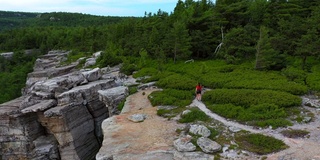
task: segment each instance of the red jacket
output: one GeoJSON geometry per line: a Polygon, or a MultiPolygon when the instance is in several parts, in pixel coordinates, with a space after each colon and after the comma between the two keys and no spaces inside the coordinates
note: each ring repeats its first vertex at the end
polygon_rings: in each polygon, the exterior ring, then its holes
{"type": "Polygon", "coordinates": [[[202,89],[203,88],[199,85],[197,85],[196,88],[197,91],[201,91],[202,89]]]}

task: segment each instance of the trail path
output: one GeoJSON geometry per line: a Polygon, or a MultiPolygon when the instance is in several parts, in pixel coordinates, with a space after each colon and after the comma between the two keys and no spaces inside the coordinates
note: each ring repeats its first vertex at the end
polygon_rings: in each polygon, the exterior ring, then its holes
{"type": "Polygon", "coordinates": [[[157,89],[146,89],[129,96],[126,100],[125,105],[120,115],[114,116],[104,121],[102,125],[104,132],[104,136],[103,145],[96,157],[98,160],[102,160],[110,158],[121,160],[168,160],[173,159],[173,142],[178,136],[176,130],[180,125],[173,121],[169,121],[165,118],[157,116],[157,107],[153,107],[147,97],[151,93],[157,89]],[[137,123],[128,120],[128,117],[135,114],[144,114],[148,117],[143,122],[137,123]]]}
{"type": "MultiPolygon", "coordinates": [[[[280,133],[279,133],[282,129],[273,130],[269,129],[256,129],[250,126],[244,125],[236,122],[230,121],[212,112],[201,102],[197,100],[193,100],[191,106],[196,106],[210,117],[214,119],[219,121],[228,127],[234,127],[239,128],[243,130],[249,131],[252,133],[260,133],[265,135],[270,136],[283,140],[290,148],[287,149],[280,152],[275,153],[267,155],[267,160],[277,160],[281,159],[285,160],[289,159],[304,160],[320,160],[320,117],[318,112],[311,108],[307,108],[315,114],[315,121],[310,123],[301,125],[299,124],[289,127],[293,129],[297,129],[306,130],[310,132],[310,138],[304,138],[294,139],[285,137],[280,133]]],[[[243,157],[246,159],[248,158],[243,157]]]]}
{"type": "MultiPolygon", "coordinates": [[[[103,145],[96,158],[99,160],[111,158],[116,159],[125,160],[129,159],[134,160],[150,159],[155,160],[168,160],[177,159],[176,155],[177,153],[173,146],[173,141],[179,136],[176,132],[177,128],[183,129],[184,125],[178,123],[174,120],[170,120],[157,116],[157,107],[153,107],[147,97],[151,93],[158,89],[146,89],[129,96],[126,101],[125,105],[120,115],[114,116],[103,122],[102,127],[104,131],[104,138],[103,145]],[[128,117],[134,114],[143,114],[147,115],[146,120],[140,123],[135,123],[128,120],[128,117]]],[[[288,127],[290,128],[310,131],[309,138],[296,138],[296,139],[284,137],[280,132],[287,128],[280,128],[275,130],[269,129],[261,129],[231,121],[220,116],[210,111],[203,103],[196,100],[194,100],[190,106],[196,106],[210,117],[220,122],[227,128],[233,127],[248,131],[252,133],[259,133],[282,140],[289,146],[289,148],[280,152],[270,154],[265,156],[269,160],[320,160],[320,117],[319,113],[316,109],[305,107],[312,112],[315,116],[313,121],[307,124],[296,124],[293,126],[288,127]]],[[[252,160],[262,157],[249,153],[249,155],[243,154],[236,155],[236,158],[224,157],[222,155],[221,159],[225,158],[235,160],[241,159],[252,160]]]]}

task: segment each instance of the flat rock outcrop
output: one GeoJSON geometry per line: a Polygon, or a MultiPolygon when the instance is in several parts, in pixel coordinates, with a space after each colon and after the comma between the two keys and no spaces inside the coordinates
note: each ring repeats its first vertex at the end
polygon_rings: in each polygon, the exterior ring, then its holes
{"type": "MultiPolygon", "coordinates": [[[[103,72],[98,68],[80,71],[76,67],[78,62],[62,66],[61,62],[65,61],[69,52],[65,51],[50,51],[49,53],[38,58],[34,66],[34,72],[29,73],[26,85],[23,91],[23,96],[0,105],[0,159],[71,159],[94,159],[95,156],[102,144],[103,136],[101,125],[104,120],[115,113],[114,109],[128,94],[128,88],[120,85],[116,82],[119,78],[115,76],[111,78],[102,78],[103,74],[114,75],[118,75],[118,73],[112,73],[112,68],[107,71],[103,72]],[[107,96],[101,102],[99,92],[107,96]]],[[[94,59],[99,55],[95,52],[94,59]]]]}
{"type": "Polygon", "coordinates": [[[148,99],[148,95],[156,89],[146,89],[129,96],[126,100],[124,108],[122,110],[120,115],[113,116],[103,121],[102,126],[104,137],[102,145],[96,157],[97,160],[114,159],[119,159],[123,160],[128,159],[132,160],[151,159],[173,159],[176,150],[173,145],[173,142],[177,137],[176,129],[182,127],[174,121],[170,121],[162,117],[156,116],[157,108],[152,106],[148,99]],[[140,123],[132,122],[127,118],[133,115],[145,115],[146,119],[140,123]],[[142,94],[143,91],[146,94],[142,94]]]}

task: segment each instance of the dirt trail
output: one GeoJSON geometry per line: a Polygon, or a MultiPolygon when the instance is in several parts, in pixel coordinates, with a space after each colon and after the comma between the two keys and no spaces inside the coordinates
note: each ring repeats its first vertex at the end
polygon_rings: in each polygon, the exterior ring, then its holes
{"type": "Polygon", "coordinates": [[[267,160],[276,160],[281,159],[288,160],[286,159],[307,160],[320,160],[320,117],[318,112],[312,109],[308,108],[310,110],[315,114],[315,120],[312,122],[307,124],[290,126],[293,129],[297,129],[306,130],[310,132],[310,138],[302,138],[296,139],[288,138],[284,137],[281,133],[279,133],[282,129],[273,130],[269,129],[256,129],[250,126],[245,125],[235,122],[226,120],[226,119],[210,111],[203,103],[193,99],[191,106],[196,106],[210,117],[219,121],[228,127],[230,126],[239,128],[243,130],[249,131],[252,133],[260,133],[265,135],[270,136],[283,140],[290,148],[287,149],[280,152],[275,153],[267,155],[267,160]]]}
{"type": "Polygon", "coordinates": [[[180,126],[174,121],[170,121],[157,115],[157,108],[152,106],[147,96],[156,89],[145,89],[147,90],[140,91],[128,97],[124,107],[120,115],[111,117],[108,121],[104,121],[102,125],[104,132],[104,137],[103,146],[100,150],[97,159],[106,159],[111,156],[115,159],[128,159],[132,160],[151,159],[173,159],[173,142],[178,136],[175,130],[180,126]],[[148,116],[143,122],[135,123],[128,120],[128,117],[134,114],[144,114],[148,116]]]}
{"type": "MultiPolygon", "coordinates": [[[[183,126],[175,121],[157,116],[157,108],[152,106],[147,96],[158,89],[145,89],[147,90],[140,91],[128,97],[124,107],[120,115],[111,117],[108,121],[104,121],[102,125],[104,132],[104,137],[103,146],[100,150],[96,160],[106,159],[111,157],[114,159],[123,159],[138,160],[146,159],[158,160],[168,160],[175,159],[174,154],[175,150],[173,146],[173,141],[179,136],[176,132],[176,128],[182,128],[183,126]],[[135,123],[128,120],[128,117],[134,114],[143,114],[147,115],[147,119],[140,123],[135,123]]],[[[289,127],[295,129],[308,130],[310,133],[308,138],[301,138],[295,139],[284,137],[280,132],[285,128],[280,128],[275,130],[269,129],[259,129],[228,120],[210,111],[203,103],[196,100],[194,100],[190,106],[196,106],[209,116],[214,119],[222,123],[227,127],[234,127],[254,133],[259,133],[279,139],[283,140],[290,148],[279,152],[267,155],[266,156],[268,160],[320,160],[320,118],[319,111],[311,108],[304,107],[314,113],[315,117],[313,122],[306,124],[298,124],[289,127]]],[[[258,158],[255,156],[242,155],[244,156],[237,156],[237,159],[245,159],[249,160],[258,158]]]]}

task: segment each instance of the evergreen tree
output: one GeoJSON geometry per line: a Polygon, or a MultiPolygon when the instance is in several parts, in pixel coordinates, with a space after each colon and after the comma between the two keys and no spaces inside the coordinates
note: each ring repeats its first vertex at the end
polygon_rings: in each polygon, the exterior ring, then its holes
{"type": "Polygon", "coordinates": [[[262,26],[260,28],[260,36],[256,46],[256,56],[255,69],[260,70],[268,69],[272,69],[272,67],[274,67],[280,62],[277,62],[278,55],[277,51],[274,50],[271,45],[270,40],[268,33],[268,29],[266,27],[262,26]]]}
{"type": "Polygon", "coordinates": [[[169,40],[170,48],[172,49],[171,53],[173,54],[173,58],[174,62],[175,63],[178,58],[189,58],[191,54],[191,51],[189,50],[191,46],[191,39],[186,28],[186,24],[180,21],[176,21],[173,25],[173,27],[170,32],[168,39],[169,40]]]}

